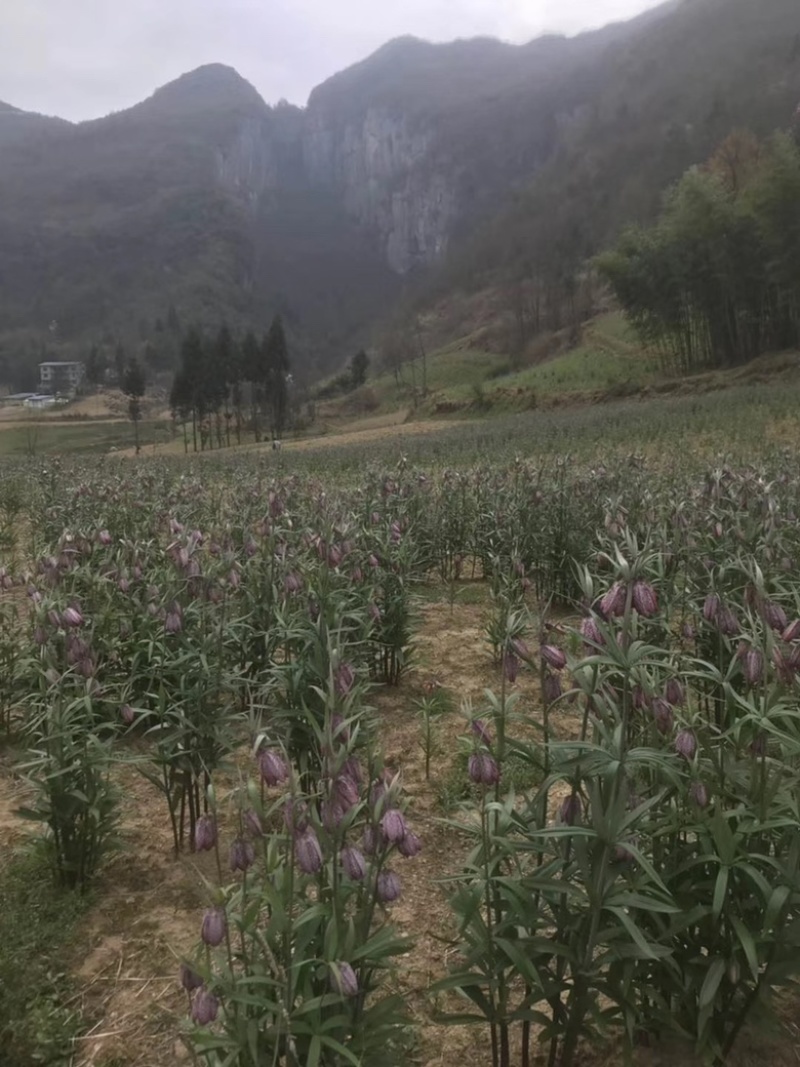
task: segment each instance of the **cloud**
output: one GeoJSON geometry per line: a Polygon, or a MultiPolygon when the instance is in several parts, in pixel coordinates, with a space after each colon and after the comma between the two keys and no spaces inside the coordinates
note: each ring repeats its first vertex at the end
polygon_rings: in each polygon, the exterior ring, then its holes
{"type": "Polygon", "coordinates": [[[166,82],[204,63],[223,62],[235,67],[271,102],[283,97],[303,104],[314,85],[373,51],[390,38],[409,33],[437,41],[486,34],[520,43],[546,31],[572,33],[638,14],[657,0],[399,0],[384,4],[369,0],[198,0],[140,0],[126,5],[114,0],[21,0],[0,4],[0,99],[27,109],[78,119],[95,117],[134,104],[166,82]]]}

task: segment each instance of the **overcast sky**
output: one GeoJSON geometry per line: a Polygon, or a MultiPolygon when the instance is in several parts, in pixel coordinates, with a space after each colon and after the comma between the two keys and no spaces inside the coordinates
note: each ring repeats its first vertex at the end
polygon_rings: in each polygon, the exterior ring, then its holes
{"type": "Polygon", "coordinates": [[[659,0],[129,0],[0,0],[0,99],[15,106],[75,120],[93,118],[133,105],[182,73],[212,61],[229,64],[256,86],[269,104],[283,98],[304,105],[311,89],[322,80],[365,56],[393,37],[409,33],[435,41],[486,34],[524,43],[544,32],[574,33],[629,17],[655,5],[659,0]]]}

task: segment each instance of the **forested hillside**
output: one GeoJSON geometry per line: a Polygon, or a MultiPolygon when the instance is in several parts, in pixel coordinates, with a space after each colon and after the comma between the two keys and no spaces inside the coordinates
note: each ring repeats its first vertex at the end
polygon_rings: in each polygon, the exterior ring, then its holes
{"type": "Polygon", "coordinates": [[[264,331],[276,313],[283,317],[300,376],[313,376],[346,363],[402,305],[424,307],[452,291],[491,285],[521,286],[557,318],[574,299],[590,258],[614,242],[625,224],[655,219],[665,191],[693,164],[703,163],[734,128],[747,128],[760,138],[788,125],[800,97],[800,13],[795,0],[672,0],[635,20],[570,39],[548,36],[520,48],[485,39],[436,46],[411,38],[399,39],[315,89],[305,110],[285,105],[270,107],[233,69],[213,65],[186,75],[128,111],[77,126],[0,107],[0,376],[21,389],[41,357],[85,357],[94,346],[107,363],[135,353],[154,370],[176,368],[180,335],[191,323],[213,332],[225,321],[234,332],[264,331]]]}

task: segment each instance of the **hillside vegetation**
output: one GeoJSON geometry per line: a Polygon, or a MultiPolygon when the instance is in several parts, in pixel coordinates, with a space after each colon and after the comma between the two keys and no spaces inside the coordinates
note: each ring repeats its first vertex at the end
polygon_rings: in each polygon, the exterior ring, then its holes
{"type": "Polygon", "coordinates": [[[263,331],[277,312],[285,320],[298,374],[311,377],[343,365],[361,345],[373,343],[399,304],[428,308],[458,290],[476,293],[488,284],[527,285],[540,292],[544,330],[558,330],[573,316],[574,290],[588,257],[608,246],[626,222],[654,218],[663,192],[692,163],[702,163],[733,127],[747,126],[759,137],[787,124],[800,96],[800,41],[794,0],[672,1],[632,21],[569,39],[546,37],[518,48],[483,39],[435,46],[410,38],[399,39],[315,89],[307,109],[266,106],[252,87],[229,68],[214,65],[188,74],[130,110],[76,126],[2,107],[0,121],[0,366],[9,385],[23,389],[41,357],[83,357],[96,345],[110,364],[119,346],[166,371],[176,366],[179,345],[165,323],[263,331]]]}

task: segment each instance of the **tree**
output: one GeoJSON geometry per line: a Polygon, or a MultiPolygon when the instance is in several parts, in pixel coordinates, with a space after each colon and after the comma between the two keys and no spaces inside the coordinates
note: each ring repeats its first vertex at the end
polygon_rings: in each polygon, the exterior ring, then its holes
{"type": "Polygon", "coordinates": [[[224,323],[220,328],[214,341],[213,350],[217,373],[220,378],[220,390],[224,407],[226,442],[230,447],[230,427],[231,413],[229,407],[232,389],[236,386],[241,369],[238,357],[237,347],[228,325],[224,323]]]}
{"type": "Polygon", "coordinates": [[[266,394],[271,413],[273,439],[281,440],[285,423],[288,404],[288,393],[289,357],[287,344],[281,316],[275,315],[265,341],[266,394]]]}
{"type": "Polygon", "coordinates": [[[362,348],[351,360],[349,369],[352,387],[357,388],[365,383],[369,366],[369,357],[362,348]]]}
{"type": "Polygon", "coordinates": [[[105,357],[101,354],[97,345],[93,345],[89,354],[86,365],[86,377],[88,382],[94,386],[98,386],[104,381],[106,368],[106,362],[105,357]]]}
{"type": "Polygon", "coordinates": [[[598,265],[644,342],[658,347],[670,369],[684,374],[708,366],[728,365],[747,361],[770,349],[794,347],[800,340],[800,151],[789,135],[777,135],[764,150],[756,151],[744,134],[727,140],[706,169],[691,168],[673,190],[655,227],[628,231],[615,250],[599,258],[598,265]]]}
{"type": "Polygon", "coordinates": [[[123,380],[127,363],[125,350],[121,340],[116,344],[114,359],[114,367],[116,375],[116,381],[121,387],[123,380]]]}
{"type": "Polygon", "coordinates": [[[188,453],[188,443],[186,427],[187,422],[191,415],[193,406],[192,399],[192,390],[190,377],[185,367],[181,366],[175,375],[172,385],[169,400],[171,412],[174,420],[180,420],[183,428],[184,450],[188,453]]]}
{"type": "Polygon", "coordinates": [[[260,428],[259,417],[264,388],[264,378],[262,366],[262,352],[264,344],[260,345],[253,331],[248,331],[243,340],[241,348],[241,372],[244,380],[250,383],[251,422],[256,442],[260,442],[260,428]]]}
{"type": "Polygon", "coordinates": [[[191,414],[193,438],[193,451],[197,452],[197,430],[199,379],[203,357],[203,339],[199,330],[192,326],[187,330],[181,345],[181,364],[173,385],[175,403],[172,410],[187,419],[191,414]]]}
{"type": "Polygon", "coordinates": [[[134,425],[136,455],[140,453],[139,424],[141,416],[141,401],[146,389],[146,381],[144,372],[136,357],[128,363],[123,377],[122,386],[122,391],[128,399],[128,406],[129,416],[134,425]]]}

